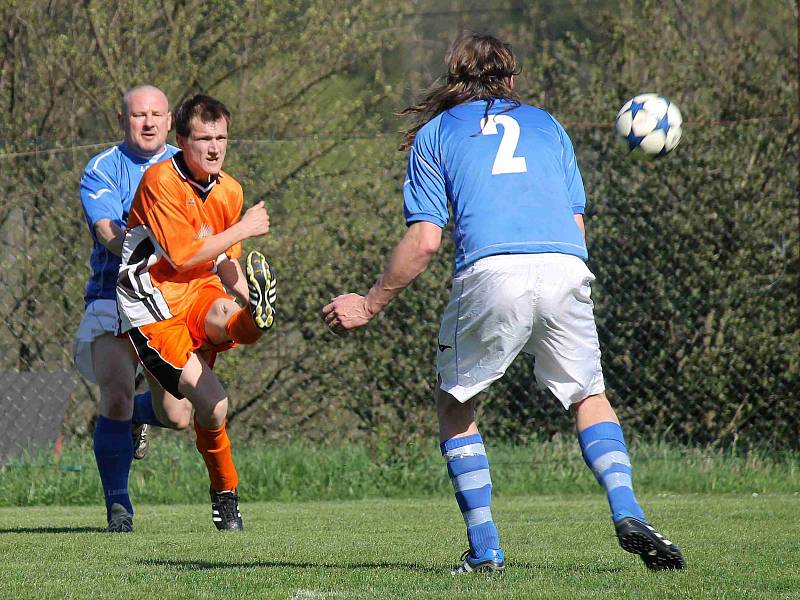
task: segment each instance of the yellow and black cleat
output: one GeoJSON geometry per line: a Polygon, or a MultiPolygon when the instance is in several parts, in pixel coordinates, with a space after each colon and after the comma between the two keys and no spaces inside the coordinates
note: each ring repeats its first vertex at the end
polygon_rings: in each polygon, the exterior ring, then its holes
{"type": "Polygon", "coordinates": [[[246,261],[246,271],[249,294],[249,302],[252,316],[258,328],[265,331],[273,325],[275,316],[276,294],[276,279],[274,271],[267,262],[263,254],[257,251],[251,251],[248,255],[246,261]]]}

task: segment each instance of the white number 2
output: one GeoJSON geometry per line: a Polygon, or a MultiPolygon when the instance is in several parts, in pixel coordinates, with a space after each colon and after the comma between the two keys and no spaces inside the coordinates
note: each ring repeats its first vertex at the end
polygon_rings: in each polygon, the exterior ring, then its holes
{"type": "Polygon", "coordinates": [[[493,166],[492,171],[493,175],[513,173],[520,173],[527,172],[527,166],[525,157],[514,157],[520,134],[520,127],[517,121],[509,115],[491,115],[481,120],[481,134],[486,135],[498,135],[497,124],[501,125],[503,129],[503,134],[493,166]]]}

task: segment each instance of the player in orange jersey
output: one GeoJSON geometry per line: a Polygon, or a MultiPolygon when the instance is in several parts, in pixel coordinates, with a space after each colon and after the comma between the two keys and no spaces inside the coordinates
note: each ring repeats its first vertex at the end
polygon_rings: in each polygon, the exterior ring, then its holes
{"type": "Polygon", "coordinates": [[[242,214],[243,194],[240,184],[222,170],[231,119],[229,110],[218,100],[199,94],[184,102],[174,113],[177,144],[181,150],[170,160],[151,167],[143,177],[131,207],[117,286],[117,298],[123,332],[127,333],[146,372],[153,395],[153,404],[157,415],[165,398],[189,401],[195,410],[196,444],[206,463],[211,481],[212,520],[219,530],[242,530],[237,491],[238,480],[225,427],[228,402],[226,392],[211,369],[216,353],[240,344],[254,344],[273,323],[275,307],[275,274],[261,253],[254,251],[247,256],[246,276],[239,263],[243,240],[268,234],[270,219],[262,201],[242,214]]]}

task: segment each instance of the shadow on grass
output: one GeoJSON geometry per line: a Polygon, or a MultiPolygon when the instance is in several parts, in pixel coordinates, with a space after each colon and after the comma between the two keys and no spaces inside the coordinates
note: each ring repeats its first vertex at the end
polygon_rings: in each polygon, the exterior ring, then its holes
{"type": "Polygon", "coordinates": [[[138,563],[147,566],[154,566],[169,567],[179,570],[196,571],[222,569],[258,569],[281,568],[304,569],[400,569],[417,572],[441,573],[441,569],[437,568],[405,563],[376,562],[372,563],[323,563],[280,561],[232,562],[191,561],[169,560],[145,560],[138,563]]]}
{"type": "Polygon", "coordinates": [[[79,533],[93,533],[106,532],[105,528],[87,527],[20,527],[16,528],[0,528],[0,535],[5,534],[57,534],[66,533],[70,534],[79,533]]]}
{"type": "MultiPolygon", "coordinates": [[[[258,569],[281,568],[304,569],[346,569],[350,570],[361,569],[398,569],[416,572],[438,574],[449,574],[449,569],[436,566],[427,566],[405,563],[377,562],[353,563],[325,563],[278,561],[232,562],[165,560],[147,559],[138,563],[145,566],[156,566],[172,568],[183,571],[196,571],[222,569],[258,569]]],[[[539,571],[550,573],[560,572],[565,574],[569,573],[594,574],[607,573],[614,574],[624,572],[624,568],[585,564],[563,565],[557,567],[552,564],[526,563],[515,563],[508,565],[512,571],[522,570],[539,571]]]]}

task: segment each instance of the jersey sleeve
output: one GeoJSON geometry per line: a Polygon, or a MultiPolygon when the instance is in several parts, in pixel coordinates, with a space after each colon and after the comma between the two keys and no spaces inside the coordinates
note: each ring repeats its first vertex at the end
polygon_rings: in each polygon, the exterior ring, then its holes
{"type": "Polygon", "coordinates": [[[150,177],[146,174],[139,187],[134,202],[135,208],[144,207],[144,213],[141,217],[142,224],[146,225],[172,264],[176,266],[182,265],[199,251],[205,240],[198,238],[196,230],[191,221],[186,202],[180,194],[168,183],[156,177],[150,177]]]}
{"type": "Polygon", "coordinates": [[[111,175],[100,170],[98,166],[92,168],[90,164],[85,170],[80,182],[80,198],[85,217],[91,233],[92,237],[96,239],[95,230],[95,225],[99,220],[110,219],[124,230],[125,226],[123,211],[123,203],[118,186],[111,175]]]}
{"type": "Polygon", "coordinates": [[[574,214],[583,214],[585,211],[586,201],[584,185],[571,140],[566,132],[560,124],[554,119],[562,141],[562,164],[571,207],[574,214]]]}
{"type": "Polygon", "coordinates": [[[420,221],[430,222],[443,228],[447,224],[449,217],[445,177],[440,158],[437,129],[430,122],[418,132],[409,152],[407,171],[403,186],[404,204],[404,212],[407,225],[420,221]]]}

